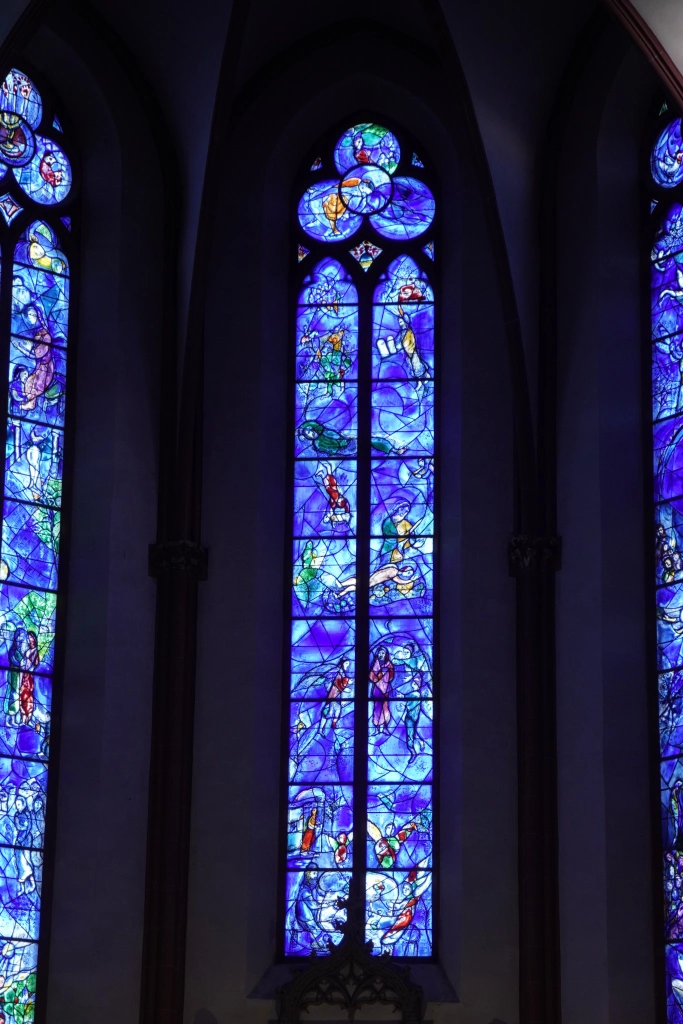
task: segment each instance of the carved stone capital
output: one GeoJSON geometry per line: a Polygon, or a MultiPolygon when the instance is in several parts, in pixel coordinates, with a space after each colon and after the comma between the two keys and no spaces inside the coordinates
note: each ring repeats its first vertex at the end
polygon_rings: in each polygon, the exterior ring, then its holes
{"type": "Polygon", "coordinates": [[[299,1024],[302,1012],[308,1012],[310,1007],[324,1004],[338,1007],[346,1013],[351,1022],[361,1007],[376,1003],[389,1006],[400,1013],[403,1024],[420,1024],[424,1015],[425,1005],[422,987],[410,981],[409,968],[397,964],[388,954],[372,956],[372,942],[360,942],[349,930],[337,946],[330,944],[330,953],[324,956],[312,954],[306,967],[292,969],[292,980],[277,990],[279,1024],[299,1024]]]}
{"type": "Polygon", "coordinates": [[[149,545],[148,567],[149,575],[156,578],[171,574],[185,574],[204,581],[207,577],[208,563],[208,554],[207,550],[195,542],[183,540],[169,540],[149,545]]]}
{"type": "Polygon", "coordinates": [[[509,539],[508,554],[510,575],[515,576],[522,572],[550,570],[555,571],[561,567],[561,538],[553,536],[514,535],[509,539]]]}

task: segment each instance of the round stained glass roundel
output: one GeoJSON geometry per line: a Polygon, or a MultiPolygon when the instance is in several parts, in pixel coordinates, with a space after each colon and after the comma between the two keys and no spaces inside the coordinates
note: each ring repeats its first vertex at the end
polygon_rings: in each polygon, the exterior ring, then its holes
{"type": "Polygon", "coordinates": [[[340,194],[339,181],[328,181],[317,182],[305,191],[298,205],[298,219],[303,229],[309,236],[324,241],[339,241],[348,238],[358,230],[363,220],[362,215],[352,212],[340,194]]]}
{"type": "Polygon", "coordinates": [[[683,141],[681,131],[681,119],[679,118],[670,123],[659,136],[653,148],[650,161],[651,171],[654,181],[659,185],[666,188],[673,188],[683,181],[683,141]]]}
{"type": "Polygon", "coordinates": [[[392,200],[384,210],[371,216],[371,224],[384,237],[401,241],[414,238],[423,233],[432,223],[435,213],[435,201],[430,189],[422,182],[416,179],[407,177],[400,177],[393,180],[394,190],[392,200]]]}
{"type": "Polygon", "coordinates": [[[369,214],[381,211],[391,199],[393,189],[391,179],[387,173],[378,166],[358,165],[350,170],[339,184],[339,194],[343,202],[352,213],[369,214]]]}
{"type": "Polygon", "coordinates": [[[371,123],[363,123],[348,129],[337,142],[334,153],[334,158],[337,169],[342,174],[359,164],[376,164],[389,174],[393,174],[397,168],[400,158],[400,148],[395,135],[387,129],[379,125],[371,123]]]}

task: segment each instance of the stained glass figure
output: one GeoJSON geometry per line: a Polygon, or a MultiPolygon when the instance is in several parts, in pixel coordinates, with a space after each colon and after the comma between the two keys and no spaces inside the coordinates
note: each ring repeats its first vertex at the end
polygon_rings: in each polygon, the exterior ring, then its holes
{"type": "Polygon", "coordinates": [[[7,225],[10,225],[14,219],[23,209],[8,193],[7,193],[0,197],[0,211],[2,214],[7,225]]]}
{"type": "Polygon", "coordinates": [[[310,250],[309,250],[302,245],[300,243],[297,248],[297,257],[299,263],[309,254],[310,250]]]}
{"type": "Polygon", "coordinates": [[[367,272],[372,265],[375,259],[381,254],[383,250],[371,242],[366,240],[350,250],[350,254],[357,260],[363,270],[367,272]]]}
{"type": "Polygon", "coordinates": [[[66,201],[72,190],[72,171],[61,123],[54,117],[43,123],[43,102],[34,84],[22,71],[11,69],[0,85],[0,173],[6,190],[0,198],[3,286],[8,290],[7,319],[0,327],[8,350],[6,434],[3,509],[0,554],[0,876],[0,1017],[10,1024],[26,1024],[34,1019],[40,930],[43,853],[52,710],[60,556],[61,507],[66,409],[67,347],[69,343],[70,271],[63,243],[71,219],[49,209],[66,201]],[[19,214],[31,213],[28,227],[19,214]]]}
{"type": "MultiPolygon", "coordinates": [[[[346,912],[338,903],[353,891],[355,907],[365,891],[364,928],[376,954],[427,957],[433,953],[432,884],[434,837],[434,773],[435,387],[436,383],[435,298],[431,283],[415,258],[417,247],[433,261],[435,243],[413,243],[434,222],[435,204],[431,191],[419,178],[395,177],[402,155],[397,136],[383,126],[370,121],[345,130],[334,147],[334,164],[340,176],[309,185],[298,204],[299,224],[316,242],[334,243],[368,230],[361,241],[303,270],[296,312],[293,454],[290,668],[287,712],[286,884],[283,942],[285,956],[323,955],[339,938],[346,912]],[[358,266],[373,279],[373,308],[360,311],[353,274],[358,266]],[[363,821],[353,820],[358,801],[368,809],[363,821]],[[372,229],[388,240],[382,248],[373,240],[372,229]],[[365,768],[358,778],[359,751],[365,768]]],[[[21,572],[50,572],[40,547],[20,563],[21,572]]],[[[418,171],[424,164],[413,154],[412,165],[418,171]]],[[[678,741],[677,725],[672,724],[672,742],[678,741]]],[[[309,251],[299,244],[299,262],[309,251]]],[[[323,167],[322,156],[310,169],[323,167]]]]}
{"type": "Polygon", "coordinates": [[[411,162],[413,166],[420,168],[424,168],[424,163],[420,159],[416,153],[413,153],[411,162]]]}

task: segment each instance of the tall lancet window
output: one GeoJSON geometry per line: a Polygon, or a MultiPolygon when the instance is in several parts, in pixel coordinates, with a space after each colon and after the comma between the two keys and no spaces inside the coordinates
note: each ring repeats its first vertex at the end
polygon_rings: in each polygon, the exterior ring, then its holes
{"type": "Polygon", "coordinates": [[[54,803],[48,780],[54,679],[60,676],[60,626],[64,613],[60,543],[69,315],[71,224],[72,173],[64,131],[48,100],[21,70],[11,69],[0,85],[0,339],[7,391],[0,585],[0,1017],[7,1024],[23,1024],[34,1019],[41,933],[43,857],[46,807],[54,803]]]}
{"type": "Polygon", "coordinates": [[[283,923],[280,948],[286,957],[325,953],[342,938],[340,927],[351,913],[377,953],[423,958],[433,956],[434,838],[435,398],[439,362],[435,357],[435,203],[429,167],[397,133],[370,122],[353,125],[321,148],[307,164],[297,193],[296,309],[293,321],[293,416],[291,448],[293,571],[288,603],[291,625],[287,644],[286,751],[287,796],[283,832],[283,923]]]}
{"type": "Polygon", "coordinates": [[[670,1024],[683,1024],[683,147],[680,118],[674,118],[664,103],[654,129],[649,168],[650,264],[653,389],[653,450],[654,456],[656,629],[662,798],[662,827],[667,1019],[670,1024]]]}

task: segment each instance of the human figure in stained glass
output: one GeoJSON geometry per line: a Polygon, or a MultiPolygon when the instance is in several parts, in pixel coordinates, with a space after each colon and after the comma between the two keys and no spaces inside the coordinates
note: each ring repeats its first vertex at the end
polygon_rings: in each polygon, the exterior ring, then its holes
{"type": "Polygon", "coordinates": [[[318,454],[327,455],[336,455],[342,452],[351,445],[351,440],[344,437],[340,432],[333,428],[325,426],[316,420],[309,420],[300,425],[298,432],[300,438],[311,441],[314,449],[318,454]]]}
{"type": "Polygon", "coordinates": [[[373,714],[373,723],[376,733],[383,732],[389,735],[389,724],[391,720],[391,711],[389,703],[389,698],[392,692],[391,687],[395,674],[395,670],[387,648],[382,646],[377,649],[370,671],[369,677],[372,684],[373,714]]]}
{"type": "Polygon", "coordinates": [[[342,493],[330,465],[323,462],[316,471],[316,475],[322,478],[324,490],[328,497],[328,509],[323,519],[324,522],[336,525],[349,523],[351,512],[349,502],[342,493]]]}
{"type": "Polygon", "coordinates": [[[410,836],[419,829],[418,823],[414,821],[405,822],[397,831],[392,823],[387,823],[383,834],[376,824],[369,820],[367,826],[369,835],[374,842],[374,849],[378,865],[384,869],[394,868],[401,847],[410,836]]]}
{"type": "Polygon", "coordinates": [[[411,927],[421,895],[429,886],[431,882],[431,873],[412,869],[401,887],[401,895],[394,903],[393,911],[395,918],[392,924],[382,935],[380,940],[383,952],[393,953],[397,943],[403,938],[413,941],[416,949],[418,944],[418,936],[410,936],[411,927]]]}
{"type": "Polygon", "coordinates": [[[341,712],[342,695],[349,683],[347,673],[350,663],[349,658],[343,658],[339,661],[337,672],[325,698],[320,718],[319,729],[322,733],[328,720],[332,728],[336,728],[341,712]]]}
{"type": "Polygon", "coordinates": [[[7,674],[8,679],[3,709],[8,719],[18,725],[20,712],[19,695],[22,671],[25,657],[29,645],[27,629],[18,626],[14,632],[8,655],[11,666],[7,674]]]}
{"type": "Polygon", "coordinates": [[[339,866],[343,864],[347,859],[348,847],[351,842],[353,837],[353,833],[340,832],[336,837],[328,836],[328,841],[333,851],[335,863],[339,866]]]}
{"type": "Polygon", "coordinates": [[[301,845],[301,853],[305,854],[310,852],[316,839],[317,813],[318,815],[317,807],[313,807],[306,823],[306,827],[303,833],[301,845]]]}
{"type": "Polygon", "coordinates": [[[416,387],[416,391],[422,387],[422,380],[430,379],[432,375],[428,366],[421,358],[418,352],[416,338],[412,325],[412,317],[399,306],[398,311],[399,323],[402,329],[401,342],[408,364],[411,376],[419,379],[416,387]]]}
{"type": "Polygon", "coordinates": [[[411,509],[411,503],[405,500],[401,500],[394,506],[389,515],[382,523],[382,534],[385,539],[381,550],[383,555],[388,555],[391,564],[402,560],[407,550],[411,545],[410,535],[415,525],[407,519],[411,509]]]}
{"type": "Polygon", "coordinates": [[[411,681],[411,688],[412,692],[405,703],[404,721],[406,729],[406,743],[410,752],[410,763],[414,760],[420,752],[424,751],[425,747],[424,740],[419,736],[418,728],[422,707],[422,673],[416,671],[411,681]]]}

